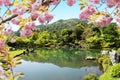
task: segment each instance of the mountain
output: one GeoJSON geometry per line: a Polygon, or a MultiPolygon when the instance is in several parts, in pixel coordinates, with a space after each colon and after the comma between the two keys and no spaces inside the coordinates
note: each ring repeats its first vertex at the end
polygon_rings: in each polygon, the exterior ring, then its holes
{"type": "Polygon", "coordinates": [[[42,25],[37,26],[38,29],[39,27],[41,31],[46,31],[44,30],[52,31],[56,30],[59,31],[65,28],[74,28],[77,24],[81,22],[80,20],[76,18],[74,18],[65,20],[62,19],[50,24],[42,25]]]}

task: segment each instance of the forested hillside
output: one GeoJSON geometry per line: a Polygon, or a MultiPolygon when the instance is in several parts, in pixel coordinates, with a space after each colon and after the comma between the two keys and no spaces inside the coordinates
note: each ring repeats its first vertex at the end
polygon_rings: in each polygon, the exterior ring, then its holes
{"type": "Polygon", "coordinates": [[[19,47],[22,46],[32,47],[33,45],[37,47],[69,47],[86,48],[93,48],[97,49],[106,48],[119,48],[120,46],[120,30],[117,26],[116,23],[111,23],[108,27],[104,27],[94,26],[91,24],[86,24],[86,22],[81,22],[80,20],[76,19],[70,19],[66,20],[60,20],[51,24],[42,25],[38,26],[37,27],[34,31],[32,35],[33,36],[27,37],[29,38],[20,37],[16,37],[16,43],[13,43],[9,42],[9,45],[14,47],[17,46],[19,47]]]}
{"type": "Polygon", "coordinates": [[[36,27],[41,29],[39,30],[41,31],[45,31],[46,30],[50,31],[50,32],[55,30],[59,31],[66,28],[73,28],[79,23],[83,23],[83,22],[76,18],[72,18],[74,19],[62,20],[62,19],[50,24],[48,23],[45,25],[40,25],[36,27]]]}

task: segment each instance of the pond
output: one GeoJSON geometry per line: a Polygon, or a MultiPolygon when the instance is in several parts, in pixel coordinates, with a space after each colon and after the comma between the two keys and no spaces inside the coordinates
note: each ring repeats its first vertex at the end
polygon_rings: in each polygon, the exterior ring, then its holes
{"type": "Polygon", "coordinates": [[[22,60],[22,64],[17,66],[18,67],[14,69],[14,71],[21,72],[22,72],[26,75],[24,77],[19,80],[82,80],[82,77],[87,74],[92,73],[97,74],[95,75],[100,76],[102,73],[99,69],[96,61],[86,61],[85,58],[87,56],[95,56],[99,54],[100,52],[100,50],[92,50],[76,49],[45,49],[41,48],[43,49],[37,49],[35,52],[28,55],[22,56],[24,59],[22,60]]]}

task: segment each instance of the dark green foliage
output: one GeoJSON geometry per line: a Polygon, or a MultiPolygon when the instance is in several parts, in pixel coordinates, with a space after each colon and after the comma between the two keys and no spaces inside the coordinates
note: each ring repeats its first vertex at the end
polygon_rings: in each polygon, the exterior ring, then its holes
{"type": "Polygon", "coordinates": [[[94,74],[89,74],[85,76],[84,75],[83,80],[98,80],[97,76],[94,74]]]}
{"type": "Polygon", "coordinates": [[[111,67],[110,72],[111,76],[114,77],[120,77],[120,63],[117,64],[111,67]]]}

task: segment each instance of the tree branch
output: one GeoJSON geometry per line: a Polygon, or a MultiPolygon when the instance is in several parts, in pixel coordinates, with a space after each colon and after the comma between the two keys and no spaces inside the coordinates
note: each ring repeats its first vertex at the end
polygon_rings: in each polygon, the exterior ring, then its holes
{"type": "Polygon", "coordinates": [[[15,15],[13,15],[10,17],[4,20],[3,19],[1,23],[0,21],[0,25],[3,23],[4,23],[11,20],[12,19],[18,16],[16,13],[15,15]]]}
{"type": "MultiPolygon", "coordinates": [[[[48,6],[53,2],[55,1],[53,0],[42,0],[42,5],[44,6],[48,6]]],[[[11,20],[12,19],[18,16],[16,13],[15,15],[13,15],[10,17],[6,19],[1,21],[0,24],[1,26],[1,24],[11,20]]],[[[54,7],[52,11],[58,6],[56,5],[55,8],[54,7]]],[[[28,11],[30,10],[26,10],[26,12],[28,11]]],[[[6,10],[5,14],[7,12],[6,10]]],[[[13,2],[14,4],[14,1],[13,2]]],[[[59,1],[59,3],[60,3],[60,2],[59,1]]],[[[8,9],[9,11],[9,8],[8,9]]]]}
{"type": "Polygon", "coordinates": [[[59,0],[58,4],[51,10],[51,12],[60,4],[61,0],[59,0]]]}

